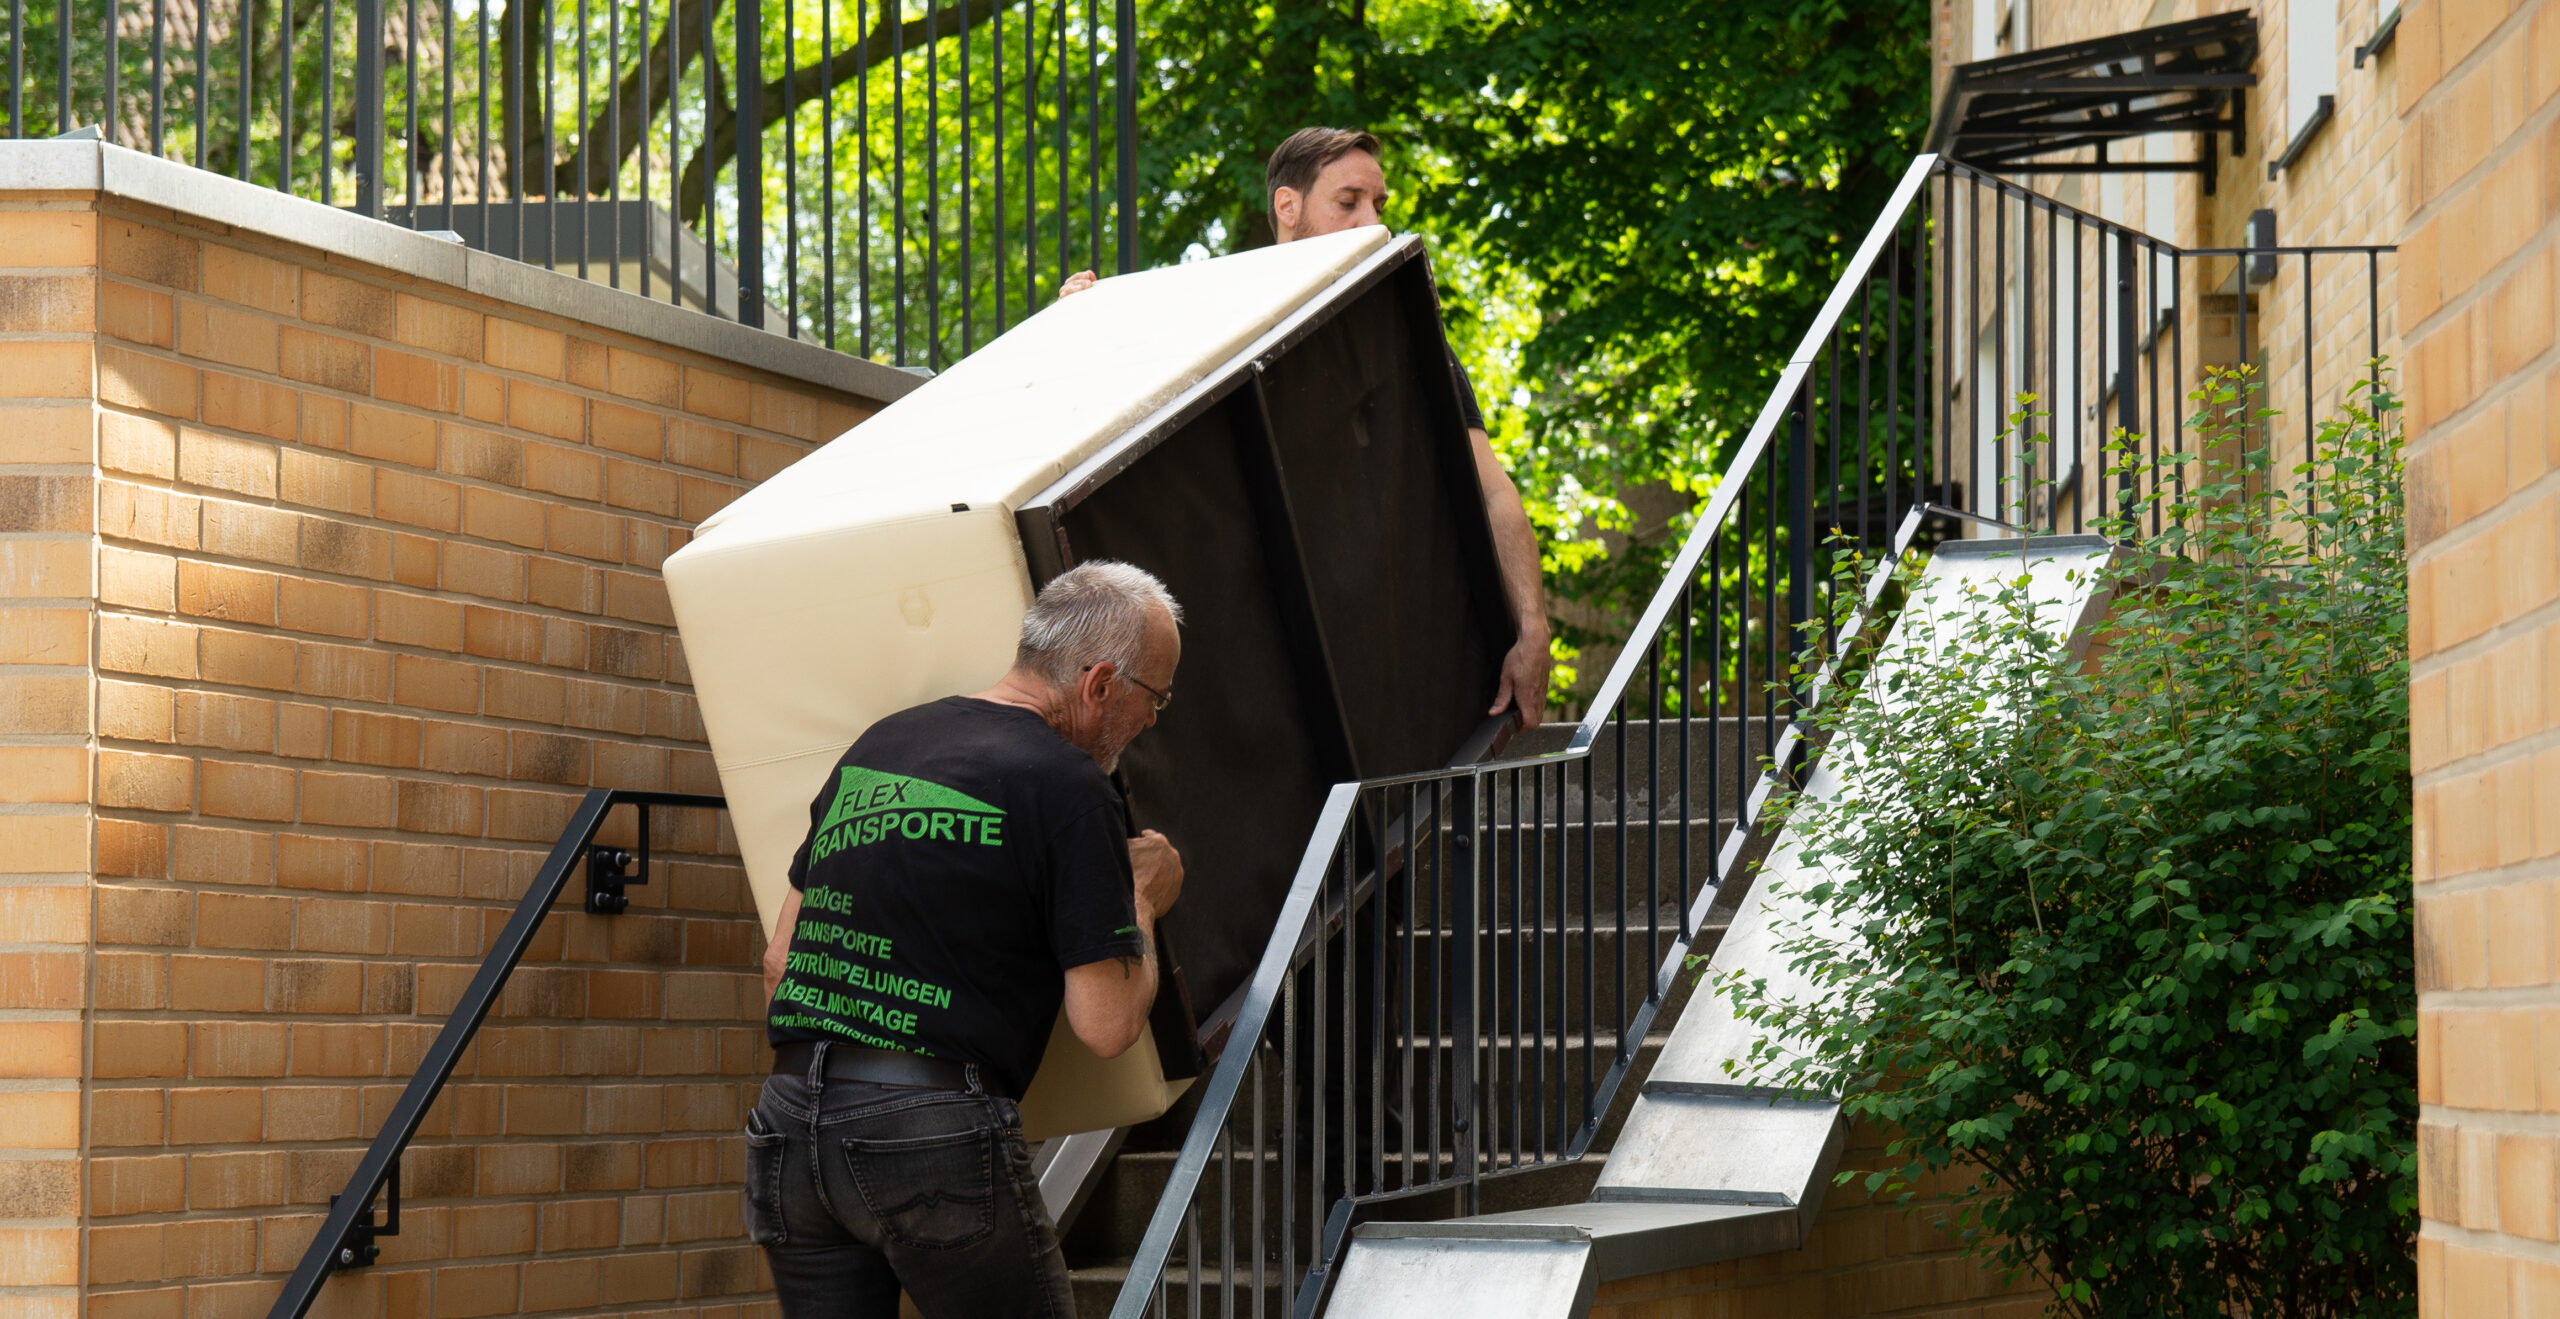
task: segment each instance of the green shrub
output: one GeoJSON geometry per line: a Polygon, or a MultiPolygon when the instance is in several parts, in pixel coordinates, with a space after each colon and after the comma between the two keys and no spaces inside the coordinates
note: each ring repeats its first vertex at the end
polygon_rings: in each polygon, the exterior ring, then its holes
{"type": "MultiPolygon", "coordinates": [[[[1958,663],[1871,669],[1859,698],[1827,703],[1820,732],[1865,748],[1833,800],[1793,799],[1784,809],[1816,878],[1802,887],[1812,915],[1781,928],[1785,952],[1819,989],[1793,1001],[1744,976],[1717,986],[1772,1040],[1741,1073],[1757,1081],[1842,1093],[1848,1114],[1889,1134],[1885,1166],[1842,1173],[1918,1209],[1924,1177],[1973,1187],[1947,1197],[1968,1250],[2053,1286],[2053,1312],[2076,1316],[2413,1314],[2415,1064],[2405,578],[2395,401],[2369,390],[2324,427],[2292,486],[2271,491],[2245,373],[2209,379],[2192,432],[2223,465],[2188,458],[2175,468],[2190,488],[2159,500],[2168,532],[2148,535],[2149,505],[2101,529],[2125,546],[2103,574],[2115,601],[2082,665],[2012,587],[1950,642],[1958,663]]],[[[2113,476],[2132,472],[2134,447],[2119,435],[2113,476]]]]}

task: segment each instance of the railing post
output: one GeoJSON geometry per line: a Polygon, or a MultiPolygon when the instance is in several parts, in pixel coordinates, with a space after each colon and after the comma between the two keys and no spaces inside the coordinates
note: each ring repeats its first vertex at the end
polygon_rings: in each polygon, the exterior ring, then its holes
{"type": "MultiPolygon", "coordinates": [[[[2135,300],[2135,243],[2130,232],[2117,233],[2116,285],[2117,313],[2117,337],[2116,388],[2120,428],[2129,433],[2140,433],[2141,418],[2135,393],[2138,322],[2135,300]]],[[[2128,467],[2120,479],[2121,507],[2129,516],[2135,495],[2135,473],[2128,467]]],[[[2248,295],[2246,278],[2239,280],[2239,297],[2245,302],[2248,295]]]]}
{"type": "Polygon", "coordinates": [[[761,328],[764,320],[763,292],[761,139],[764,126],[761,108],[761,0],[733,0],[735,37],[733,72],[736,101],[736,146],[737,228],[736,235],[738,320],[746,326],[761,328]]]}
{"type": "MultiPolygon", "coordinates": [[[[1810,371],[1799,387],[1789,411],[1788,481],[1790,512],[1787,528],[1788,550],[1788,628],[1798,631],[1814,610],[1813,543],[1816,537],[1812,483],[1814,460],[1809,418],[1810,371]]],[[[1793,663],[1789,687],[1792,707],[1790,717],[1801,710],[1806,702],[1808,675],[1793,663]]],[[[1797,637],[1790,636],[1785,640],[1786,655],[1793,657],[1797,637]]]]}
{"type": "Polygon", "coordinates": [[[1125,274],[1137,269],[1138,254],[1136,157],[1137,113],[1137,0],[1118,0],[1115,9],[1115,36],[1116,120],[1115,127],[1119,272],[1125,274]]]}
{"type": "Polygon", "coordinates": [[[377,220],[384,215],[382,188],[384,111],[382,57],[384,46],[384,17],[382,0],[356,0],[356,48],[353,169],[356,193],[356,212],[377,220]]]}
{"type": "Polygon", "coordinates": [[[60,134],[73,130],[76,110],[73,101],[73,63],[75,46],[73,33],[74,9],[69,0],[57,0],[56,19],[56,94],[57,106],[53,133],[60,134]]]}
{"type": "MultiPolygon", "coordinates": [[[[118,28],[120,0],[110,0],[104,7],[102,40],[104,48],[104,83],[100,127],[102,139],[111,144],[116,143],[120,125],[118,28]]],[[[285,10],[284,37],[279,43],[286,49],[287,61],[283,66],[288,72],[288,89],[290,64],[290,7],[285,10]]],[[[284,157],[286,171],[290,170],[290,155],[288,151],[284,157]]]]}
{"type": "Polygon", "coordinates": [[[1479,1000],[1479,936],[1477,917],[1480,882],[1478,777],[1471,773],[1452,781],[1452,839],[1455,855],[1448,880],[1451,886],[1450,921],[1446,936],[1450,941],[1453,997],[1451,1050],[1453,1151],[1464,1214],[1476,1214],[1479,1203],[1478,1141],[1472,1120],[1476,1110],[1479,1000]]]}

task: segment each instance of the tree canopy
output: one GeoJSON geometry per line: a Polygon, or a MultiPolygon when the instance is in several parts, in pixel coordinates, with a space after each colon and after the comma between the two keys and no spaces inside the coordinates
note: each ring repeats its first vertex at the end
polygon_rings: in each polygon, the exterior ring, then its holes
{"type": "Polygon", "coordinates": [[[1757,415],[1778,369],[1914,152],[1927,115],[1926,8],[1881,0],[1632,0],[1600,6],[1563,0],[1163,0],[1142,8],[1145,249],[1150,259],[1230,251],[1269,241],[1261,161],[1283,135],[1310,122],[1369,127],[1387,142],[1391,224],[1431,238],[1454,340],[1485,396],[1498,442],[1548,536],[1550,581],[1562,598],[1602,607],[1651,588],[1657,547],[1686,524],[1638,528],[1626,498],[1643,487],[1695,490],[1757,415]],[[1630,553],[1600,554],[1602,529],[1641,532],[1630,553]]]}

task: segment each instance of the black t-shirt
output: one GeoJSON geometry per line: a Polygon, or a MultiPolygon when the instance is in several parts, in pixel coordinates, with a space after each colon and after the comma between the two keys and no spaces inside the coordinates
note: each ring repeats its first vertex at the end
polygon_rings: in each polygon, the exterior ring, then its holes
{"type": "Polygon", "coordinates": [[[1455,356],[1453,349],[1448,356],[1458,386],[1462,418],[1470,430],[1483,430],[1485,426],[1478,397],[1473,387],[1471,378],[1455,356]]]}
{"type": "Polygon", "coordinates": [[[769,1037],[775,1044],[829,1039],[977,1064],[993,1088],[1018,1098],[1033,1080],[1062,1002],[1067,968],[1142,953],[1121,798],[1099,766],[1029,710],[956,696],[884,718],[853,743],[811,805],[811,831],[793,860],[789,880],[804,895],[783,978],[769,1007],[769,1037]]]}

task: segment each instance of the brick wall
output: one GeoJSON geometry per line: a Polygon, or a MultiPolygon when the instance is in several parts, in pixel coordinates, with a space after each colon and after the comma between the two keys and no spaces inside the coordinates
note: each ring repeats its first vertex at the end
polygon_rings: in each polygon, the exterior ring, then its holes
{"type": "Polygon", "coordinates": [[[94,214],[0,210],[0,260],[54,274],[9,274],[0,301],[11,341],[0,345],[0,533],[0,736],[0,891],[0,1148],[0,1303],[29,1319],[68,1319],[76,1313],[82,1254],[85,1016],[89,995],[92,847],[90,714],[93,704],[93,424],[90,411],[98,238],[94,214]]]}
{"type": "MultiPolygon", "coordinates": [[[[0,199],[0,1246],[0,1315],[202,1319],[261,1314],[583,789],[596,785],[718,791],[657,568],[700,518],[867,414],[862,401],[110,197],[14,193],[0,199]]],[[[624,916],[555,915],[404,1164],[402,1229],[377,1266],[328,1284],[328,1311],[453,1319],[520,1312],[732,1312],[758,1301],[760,1263],[738,1234],[735,1130],[760,1072],[759,932],[723,817],[662,810],[653,842],[666,860],[624,916]]]]}
{"type": "MultiPolygon", "coordinates": [[[[1591,1319],[1687,1319],[1698,1316],[1787,1316],[1791,1319],[1852,1319],[1887,1314],[1910,1319],[2033,1319],[2043,1313],[2049,1293],[2030,1278],[2011,1282],[1963,1257],[1952,1225],[1953,1209],[1936,1203],[1916,1211],[1871,1199],[1859,1185],[1832,1188],[1804,1249],[1603,1284],[1596,1295],[1591,1319]]],[[[1873,1169],[1884,1163],[1883,1140],[1872,1130],[1853,1126],[1841,1167],[1873,1169]]],[[[1921,1193],[1935,1196],[1942,1188],[1931,1185],[1921,1193]]]]}
{"type": "Polygon", "coordinates": [[[2560,435],[2546,431],[2549,393],[2560,384],[2553,344],[2554,217],[2560,208],[2560,8],[2549,0],[2419,0],[2402,20],[2400,92],[2407,268],[2399,299],[2410,334],[2409,464],[2413,760],[2417,816],[2422,1314],[2448,1318],[2543,1313],[2560,1294],[2560,1193],[2551,1114],[2560,1113],[2560,993],[2554,993],[2554,928],[2560,902],[2560,655],[2551,641],[2560,618],[2560,435]]]}

